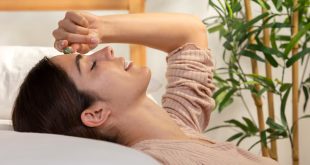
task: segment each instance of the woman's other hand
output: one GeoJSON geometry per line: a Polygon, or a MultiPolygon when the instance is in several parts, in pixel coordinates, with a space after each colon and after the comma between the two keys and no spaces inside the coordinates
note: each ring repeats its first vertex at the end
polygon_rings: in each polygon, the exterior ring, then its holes
{"type": "Polygon", "coordinates": [[[73,52],[86,53],[93,49],[100,43],[101,43],[99,29],[99,17],[90,13],[84,12],[80,12],[70,11],[66,13],[65,18],[58,23],[58,28],[52,32],[55,39],[54,46],[58,51],[63,51],[64,48],[71,46],[73,50],[73,52]]]}

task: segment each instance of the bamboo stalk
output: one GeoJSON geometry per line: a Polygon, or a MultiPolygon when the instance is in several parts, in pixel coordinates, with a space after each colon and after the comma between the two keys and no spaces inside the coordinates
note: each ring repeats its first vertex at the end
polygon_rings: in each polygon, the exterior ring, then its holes
{"type": "MultiPolygon", "coordinates": [[[[130,55],[131,60],[135,62],[136,65],[141,66],[146,66],[146,47],[142,45],[132,44],[130,44],[131,56],[130,55]]],[[[129,0],[129,13],[140,13],[144,12],[145,0],[129,0]]]]}
{"type": "MultiPolygon", "coordinates": [[[[295,62],[292,67],[292,83],[293,85],[292,94],[293,99],[292,97],[293,103],[292,101],[293,117],[293,123],[295,123],[295,125],[293,133],[293,146],[292,153],[293,165],[298,165],[299,163],[299,139],[298,141],[299,136],[298,111],[298,68],[298,62],[295,62]]],[[[295,10],[292,17],[292,39],[298,32],[298,10],[295,10]]],[[[293,48],[292,51],[292,56],[294,56],[298,51],[298,44],[296,43],[293,48]]],[[[298,0],[294,0],[293,3],[293,9],[296,9],[298,5],[298,0]]]]}
{"type": "MultiPolygon", "coordinates": [[[[259,128],[259,129],[261,135],[262,132],[265,128],[263,110],[262,105],[262,101],[261,97],[254,94],[252,94],[253,99],[255,103],[257,111],[259,128]]],[[[251,9],[250,2],[249,0],[244,0],[246,12],[246,17],[247,21],[249,21],[253,18],[251,9]]],[[[258,74],[258,70],[257,61],[253,59],[251,59],[252,69],[252,73],[254,74],[258,74]]],[[[262,143],[261,144],[262,155],[267,157],[269,156],[267,147],[262,143]]],[[[253,35],[252,34],[249,38],[249,41],[251,44],[255,44],[255,40],[253,35]]],[[[255,84],[255,88],[258,92],[260,90],[260,86],[257,84],[256,86],[255,84]]],[[[251,28],[247,31],[251,32],[253,29],[251,28]]]]}
{"type": "MultiPolygon", "coordinates": [[[[268,108],[269,116],[274,122],[275,117],[274,108],[274,100],[273,93],[270,91],[269,90],[267,94],[268,102],[268,108]]],[[[275,160],[278,160],[277,147],[276,139],[271,141],[271,146],[270,151],[269,153],[271,158],[275,160]]],[[[263,42],[266,47],[270,47],[270,32],[269,28],[264,28],[263,33],[263,42]]],[[[268,79],[272,79],[272,69],[271,64],[267,61],[265,62],[266,72],[266,76],[268,79]]],[[[262,13],[266,13],[267,11],[266,9],[262,8],[262,13]]],[[[265,17],[264,20],[266,19],[265,17]]]]}

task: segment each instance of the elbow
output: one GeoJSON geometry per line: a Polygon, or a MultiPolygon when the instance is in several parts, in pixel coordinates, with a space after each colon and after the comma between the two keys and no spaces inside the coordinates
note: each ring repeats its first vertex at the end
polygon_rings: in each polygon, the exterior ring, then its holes
{"type": "Polygon", "coordinates": [[[208,43],[206,26],[198,17],[194,16],[189,16],[191,17],[189,21],[188,22],[189,27],[188,28],[188,33],[186,41],[187,42],[196,44],[198,47],[203,48],[208,48],[208,43]]]}
{"type": "Polygon", "coordinates": [[[193,24],[193,28],[194,32],[195,32],[202,35],[207,35],[206,25],[197,17],[195,16],[193,16],[193,21],[192,19],[193,24]]]}

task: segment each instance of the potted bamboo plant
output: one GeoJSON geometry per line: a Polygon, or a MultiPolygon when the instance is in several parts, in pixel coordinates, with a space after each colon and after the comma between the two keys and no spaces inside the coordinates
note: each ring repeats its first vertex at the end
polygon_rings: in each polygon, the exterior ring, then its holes
{"type": "Polygon", "coordinates": [[[299,120],[309,118],[309,105],[307,106],[309,100],[310,90],[310,75],[309,71],[310,53],[310,13],[309,8],[310,4],[310,0],[272,0],[268,1],[262,0],[209,0],[209,5],[217,12],[218,16],[206,18],[204,22],[207,26],[209,33],[218,33],[223,43],[223,59],[225,63],[225,67],[215,69],[214,81],[218,87],[213,96],[217,104],[215,113],[225,110],[229,105],[234,103],[233,99],[241,99],[247,109],[247,106],[243,98],[245,92],[251,93],[256,109],[257,119],[253,118],[249,109],[247,110],[249,115],[244,117],[240,120],[234,119],[227,120],[224,124],[209,129],[207,132],[229,127],[236,127],[239,131],[231,136],[227,141],[236,141],[238,146],[245,139],[255,136],[259,136],[259,141],[253,144],[249,149],[258,144],[261,144],[262,155],[278,160],[277,147],[276,140],[288,138],[292,149],[292,159],[294,165],[299,165],[299,157],[298,126],[299,120]],[[248,57],[252,70],[251,72],[246,72],[241,64],[240,60],[248,57]],[[265,63],[265,73],[259,73],[258,63],[265,63]],[[292,80],[285,82],[285,77],[290,69],[292,72],[292,80]],[[261,8],[261,13],[252,13],[253,6],[261,8]],[[286,106],[288,97],[292,96],[292,107],[286,106]],[[263,113],[263,104],[268,104],[268,114],[263,113]],[[280,70],[282,74],[274,76],[272,74],[272,70],[280,70]],[[292,122],[288,123],[287,116],[288,111],[292,114],[292,122]],[[274,101],[281,101],[279,109],[275,109],[274,101]],[[298,104],[303,104],[302,112],[298,110],[298,104]],[[264,96],[268,97],[266,102],[261,98],[264,96]],[[303,102],[299,101],[300,96],[304,97],[303,102]],[[297,76],[301,71],[301,77],[297,76]],[[281,120],[275,120],[277,116],[281,120]]]}

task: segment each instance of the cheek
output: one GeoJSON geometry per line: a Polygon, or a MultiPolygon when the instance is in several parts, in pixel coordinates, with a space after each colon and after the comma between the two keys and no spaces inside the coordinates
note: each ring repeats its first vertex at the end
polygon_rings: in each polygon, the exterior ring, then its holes
{"type": "Polygon", "coordinates": [[[128,76],[124,75],[117,71],[109,70],[109,72],[101,72],[100,74],[94,75],[90,79],[93,81],[89,83],[89,84],[93,91],[97,93],[102,97],[100,98],[109,99],[113,99],[120,96],[125,91],[130,87],[130,83],[134,83],[130,81],[129,82],[128,76]]]}
{"type": "Polygon", "coordinates": [[[90,77],[88,82],[89,88],[100,96],[103,100],[112,100],[116,101],[123,100],[124,103],[129,101],[133,101],[145,93],[151,76],[151,71],[147,68],[136,68],[134,72],[127,73],[120,70],[115,70],[111,69],[103,71],[98,72],[90,77]]]}

